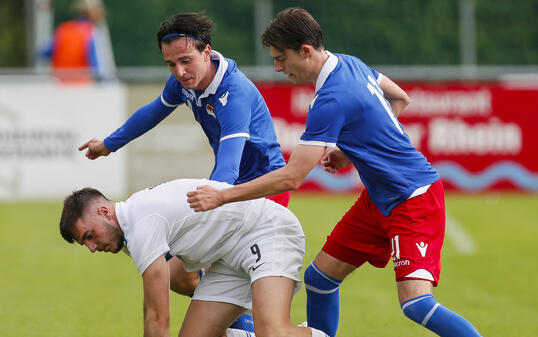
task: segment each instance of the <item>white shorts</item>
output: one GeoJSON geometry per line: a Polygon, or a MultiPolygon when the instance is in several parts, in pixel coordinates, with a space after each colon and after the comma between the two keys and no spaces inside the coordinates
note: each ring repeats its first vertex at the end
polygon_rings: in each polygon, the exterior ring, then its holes
{"type": "Polygon", "coordinates": [[[192,298],[198,300],[232,303],[252,311],[252,297],[251,284],[258,279],[269,276],[283,276],[296,281],[295,293],[301,288],[301,272],[305,248],[305,238],[301,225],[293,213],[287,209],[267,199],[263,214],[257,221],[256,225],[240,239],[232,250],[221,259],[213,264],[198,285],[192,298]]]}

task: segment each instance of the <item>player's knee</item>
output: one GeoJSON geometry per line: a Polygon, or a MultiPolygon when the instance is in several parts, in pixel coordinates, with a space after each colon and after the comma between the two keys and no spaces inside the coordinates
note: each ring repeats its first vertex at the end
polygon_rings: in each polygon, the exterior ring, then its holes
{"type": "Polygon", "coordinates": [[[423,295],[407,300],[402,304],[402,308],[404,315],[415,322],[424,326],[427,322],[428,316],[432,311],[435,307],[439,305],[431,294],[423,295]]]}

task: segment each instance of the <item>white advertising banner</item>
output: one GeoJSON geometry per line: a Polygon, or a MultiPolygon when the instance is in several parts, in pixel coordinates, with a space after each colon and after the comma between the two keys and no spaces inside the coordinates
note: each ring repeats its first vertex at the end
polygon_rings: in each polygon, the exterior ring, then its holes
{"type": "Polygon", "coordinates": [[[111,198],[124,196],[126,192],[126,164],[125,151],[119,151],[108,157],[89,160],[77,148],[92,137],[103,138],[124,122],[127,104],[126,89],[120,84],[66,86],[54,83],[15,83],[0,82],[0,200],[4,201],[30,199],[61,199],[76,189],[87,187],[97,188],[111,198]]]}

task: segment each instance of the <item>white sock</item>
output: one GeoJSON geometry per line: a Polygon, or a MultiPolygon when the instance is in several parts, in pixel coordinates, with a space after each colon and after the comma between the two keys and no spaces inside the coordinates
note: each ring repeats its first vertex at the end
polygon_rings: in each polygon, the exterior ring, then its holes
{"type": "Polygon", "coordinates": [[[330,337],[322,331],[311,327],[310,330],[311,328],[312,333],[312,337],[330,337]]]}
{"type": "Polygon", "coordinates": [[[246,330],[234,329],[229,328],[225,330],[226,337],[255,337],[255,334],[252,332],[244,331],[246,330]]]}

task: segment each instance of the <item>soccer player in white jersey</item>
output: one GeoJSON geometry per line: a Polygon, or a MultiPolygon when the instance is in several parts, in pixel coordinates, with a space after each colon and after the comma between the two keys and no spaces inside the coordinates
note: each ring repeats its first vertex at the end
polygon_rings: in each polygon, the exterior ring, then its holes
{"type": "MultiPolygon", "coordinates": [[[[199,13],[180,13],[161,23],[157,36],[158,45],[171,74],[164,87],[162,94],[153,101],[139,109],[119,128],[103,140],[94,138],[82,145],[79,150],[86,150],[86,156],[91,160],[114,152],[154,127],[171,113],[178,105],[186,104],[193,113],[195,119],[201,126],[213,150],[215,158],[214,167],[209,179],[235,184],[247,181],[281,167],[285,164],[275,133],[271,117],[263,97],[251,81],[239,70],[235,61],[225,58],[211,47],[211,36],[215,26],[210,18],[199,13]]],[[[171,272],[171,290],[188,295],[192,294],[199,279],[199,273],[185,273],[179,260],[168,255],[171,272]]],[[[287,207],[289,199],[289,191],[269,198],[287,207]]],[[[245,315],[235,326],[245,328],[252,320],[245,315]]]]}
{"type": "Polygon", "coordinates": [[[327,336],[317,329],[292,325],[290,321],[290,307],[293,294],[301,287],[300,271],[302,267],[304,252],[304,234],[297,218],[286,208],[265,198],[231,204],[206,212],[195,212],[188,206],[186,193],[199,185],[206,184],[218,189],[232,185],[208,180],[190,179],[179,179],[137,192],[123,202],[110,201],[99,191],[89,188],[76,191],[65,199],[60,224],[60,232],[66,241],[86,245],[91,252],[100,251],[116,253],[122,250],[132,258],[143,280],[144,298],[144,336],[169,336],[169,270],[165,257],[167,252],[182,259],[186,270],[193,271],[211,265],[196,289],[182,325],[179,335],[188,337],[253,336],[250,332],[226,328],[246,310],[252,310],[256,336],[327,336]]]}
{"type": "Polygon", "coordinates": [[[280,12],[262,34],[262,43],[270,49],[276,71],[284,72],[295,83],[315,83],[315,97],[310,105],[305,131],[286,166],[249,182],[226,189],[218,190],[202,186],[188,194],[191,207],[198,211],[206,210],[229,202],[248,199],[295,189],[300,185],[310,170],[320,161],[326,171],[333,172],[351,165],[355,166],[366,188],[355,203],[333,230],[319,254],[305,272],[308,325],[322,330],[331,336],[337,334],[339,299],[338,287],[346,276],[366,262],[382,268],[393,258],[399,301],[405,316],[442,336],[479,336],[478,332],[466,319],[438,303],[433,296],[433,287],[438,285],[440,270],[440,253],[444,237],[445,219],[444,193],[440,177],[423,155],[414,148],[396,117],[410,103],[407,94],[387,77],[370,68],[358,58],[342,54],[332,54],[324,49],[322,29],[308,12],[300,8],[290,8],[280,12]]]}

